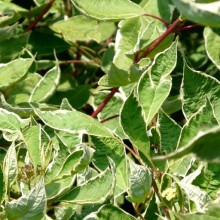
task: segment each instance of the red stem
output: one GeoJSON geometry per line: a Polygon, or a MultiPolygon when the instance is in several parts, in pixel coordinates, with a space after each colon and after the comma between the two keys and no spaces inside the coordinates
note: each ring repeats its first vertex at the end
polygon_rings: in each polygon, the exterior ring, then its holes
{"type": "Polygon", "coordinates": [[[144,16],[146,16],[154,18],[160,21],[165,24],[166,27],[168,28],[170,24],[163,19],[159,17],[149,14],[144,14],[144,16]]]}
{"type": "Polygon", "coordinates": [[[166,31],[157,39],[156,39],[148,49],[136,60],[135,59],[135,63],[138,63],[141,59],[146,57],[147,56],[162,42],[169,34],[173,32],[173,31],[179,23],[180,22],[179,18],[177,18],[172,25],[170,25],[166,31]]]}
{"type": "Polygon", "coordinates": [[[56,0],[50,0],[50,1],[43,10],[28,27],[29,28],[25,29],[25,32],[27,32],[33,29],[34,29],[38,22],[39,23],[43,17],[49,10],[52,6],[55,1],[56,0]]]}
{"type": "Polygon", "coordinates": [[[118,90],[118,88],[113,88],[111,91],[106,97],[103,101],[91,115],[91,117],[96,118],[97,116],[107,104],[114,95],[118,90]]]}
{"type": "MultiPolygon", "coordinates": [[[[171,24],[168,28],[153,44],[143,53],[141,57],[137,58],[134,63],[138,63],[141,59],[145,57],[157,47],[169,34],[173,32],[173,31],[179,23],[180,22],[179,18],[175,20],[173,24],[171,24]]],[[[113,88],[111,92],[97,108],[91,115],[91,117],[96,118],[97,116],[107,104],[114,95],[118,90],[118,88],[113,88]]]]}

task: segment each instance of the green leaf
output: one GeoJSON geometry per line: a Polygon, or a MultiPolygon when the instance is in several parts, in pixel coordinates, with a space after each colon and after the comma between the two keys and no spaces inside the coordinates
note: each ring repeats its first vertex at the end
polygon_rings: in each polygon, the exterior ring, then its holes
{"type": "Polygon", "coordinates": [[[26,194],[22,195],[19,199],[6,203],[5,209],[8,219],[11,220],[15,219],[20,220],[28,220],[32,219],[41,220],[44,216],[46,212],[46,197],[44,185],[44,182],[41,180],[33,189],[26,194]]]}
{"type": "Polygon", "coordinates": [[[116,0],[109,0],[108,3],[104,0],[89,0],[91,1],[83,0],[72,0],[72,2],[76,8],[80,10],[83,13],[94,18],[102,20],[117,20],[126,19],[131,17],[135,17],[144,14],[144,12],[140,6],[131,2],[132,1],[126,0],[120,0],[120,2],[116,0]]]}
{"type": "Polygon", "coordinates": [[[56,206],[54,212],[56,213],[54,213],[57,220],[67,220],[71,219],[71,217],[75,212],[76,207],[73,206],[75,205],[70,204],[69,206],[65,203],[62,204],[62,203],[58,206],[56,206]]]}
{"type": "Polygon", "coordinates": [[[149,23],[148,21],[144,20],[140,17],[136,17],[121,21],[118,26],[119,26],[116,37],[115,48],[114,64],[116,65],[118,69],[122,69],[123,70],[128,71],[130,66],[133,64],[134,57],[133,53],[136,52],[140,39],[141,31],[142,26],[147,25],[144,23],[149,23]]]}
{"type": "Polygon", "coordinates": [[[128,196],[125,198],[129,199],[127,200],[133,203],[140,203],[144,202],[149,193],[151,187],[152,181],[152,179],[150,171],[146,167],[135,164],[133,161],[129,160],[130,166],[130,173],[129,180],[130,186],[128,189],[128,196]]]}
{"type": "Polygon", "coordinates": [[[183,147],[180,148],[174,152],[169,154],[165,156],[161,156],[155,157],[152,159],[154,160],[177,159],[187,155],[192,154],[196,155],[199,159],[209,161],[207,162],[216,163],[220,163],[220,151],[218,147],[215,147],[219,145],[220,137],[220,126],[213,127],[214,128],[199,132],[196,136],[189,141],[188,144],[183,147]]]}
{"type": "Polygon", "coordinates": [[[30,95],[35,87],[36,84],[40,81],[42,77],[38,74],[34,73],[29,73],[23,77],[21,81],[17,82],[13,87],[9,88],[5,91],[7,99],[6,101],[10,104],[13,105],[17,105],[21,103],[28,102],[30,95]]]}
{"type": "Polygon", "coordinates": [[[31,126],[30,128],[27,128],[22,131],[24,142],[26,146],[30,159],[35,168],[37,168],[38,165],[41,165],[41,128],[40,124],[36,124],[38,125],[31,126]]]}
{"type": "MultiPolygon", "coordinates": [[[[26,102],[23,103],[17,106],[10,105],[10,104],[6,102],[4,95],[0,92],[0,107],[4,109],[14,113],[20,116],[21,117],[27,118],[28,117],[31,115],[35,115],[34,110],[31,108],[30,103],[26,102]]],[[[53,106],[44,104],[35,103],[40,109],[49,110],[56,110],[57,108],[53,106]]]]}
{"type": "Polygon", "coordinates": [[[187,19],[199,24],[210,26],[220,26],[220,17],[219,13],[220,9],[220,3],[219,1],[210,3],[199,3],[189,0],[173,0],[173,2],[182,15],[187,18],[187,19]]]}
{"type": "Polygon", "coordinates": [[[182,85],[182,89],[181,91],[183,98],[183,109],[185,117],[188,119],[201,108],[201,106],[205,105],[206,103],[206,98],[208,98],[213,108],[214,114],[219,123],[220,121],[220,104],[219,100],[220,94],[220,83],[213,77],[201,72],[196,71],[190,68],[186,65],[185,64],[184,71],[184,77],[182,85]]]}
{"type": "Polygon", "coordinates": [[[58,197],[68,192],[69,192],[70,188],[71,190],[74,182],[75,182],[76,178],[75,174],[74,176],[70,176],[64,177],[61,179],[55,180],[55,181],[45,185],[45,187],[47,198],[48,200],[57,199],[57,197],[58,197]]]}
{"type": "Polygon", "coordinates": [[[121,209],[116,207],[112,205],[106,205],[104,206],[98,211],[96,215],[97,217],[97,219],[102,220],[107,220],[105,219],[112,220],[135,220],[135,218],[128,213],[127,213],[121,209]]]}
{"type": "Polygon", "coordinates": [[[198,112],[193,115],[192,116],[186,123],[183,128],[181,132],[181,136],[178,143],[178,148],[179,148],[185,145],[200,132],[204,131],[208,129],[218,125],[218,123],[213,113],[213,110],[209,100],[207,100],[207,104],[201,108],[198,112]]]}
{"type": "Polygon", "coordinates": [[[56,134],[62,142],[67,148],[71,150],[71,149],[75,149],[75,145],[76,146],[82,143],[82,135],[77,134],[73,134],[67,133],[63,131],[57,131],[56,134]]]}
{"type": "Polygon", "coordinates": [[[196,170],[183,178],[180,182],[178,180],[177,183],[182,188],[189,200],[193,201],[198,211],[204,211],[205,209],[204,207],[207,205],[210,200],[210,198],[206,192],[199,188],[199,187],[192,184],[193,180],[199,175],[200,175],[203,165],[200,165],[196,170]]]}
{"type": "Polygon", "coordinates": [[[28,70],[33,62],[33,59],[30,58],[28,59],[19,58],[19,59],[14,60],[6,64],[1,64],[0,69],[0,79],[1,77],[0,85],[0,89],[4,89],[8,87],[12,86],[17,82],[23,77],[27,74],[28,70]]]}
{"type": "Polygon", "coordinates": [[[17,157],[15,148],[15,144],[13,142],[10,147],[8,149],[6,155],[4,159],[3,167],[3,171],[5,183],[6,191],[8,195],[10,192],[9,190],[15,180],[16,180],[18,173],[17,157]]]}
{"type": "Polygon", "coordinates": [[[4,109],[0,108],[0,130],[5,131],[11,133],[20,133],[20,129],[21,129],[27,126],[30,122],[30,120],[28,119],[22,119],[17,115],[14,113],[8,111],[4,109]]]}
{"type": "Polygon", "coordinates": [[[75,132],[87,133],[93,135],[104,137],[111,137],[112,135],[106,128],[97,121],[91,117],[85,114],[75,110],[71,111],[66,110],[48,111],[40,111],[40,110],[33,107],[34,110],[37,116],[38,115],[45,124],[52,128],[70,133],[77,133],[75,132]]]}
{"type": "Polygon", "coordinates": [[[78,187],[73,188],[70,192],[59,199],[61,201],[77,204],[99,204],[104,202],[113,194],[113,190],[115,185],[115,179],[112,168],[108,168],[103,172],[102,172],[97,176],[91,179],[87,182],[84,184],[78,187]]]}
{"type": "Polygon", "coordinates": [[[138,100],[143,110],[145,122],[147,126],[156,114],[169,94],[171,87],[171,77],[170,75],[176,65],[177,57],[177,41],[175,41],[170,47],[163,52],[157,55],[153,64],[151,68],[143,74],[138,84],[138,100]]]}
{"type": "Polygon", "coordinates": [[[27,9],[24,8],[19,6],[16,4],[11,3],[9,2],[1,1],[0,4],[0,12],[2,13],[6,13],[15,12],[13,11],[18,12],[27,12],[27,9]]]}
{"type": "Polygon", "coordinates": [[[77,185],[79,186],[85,184],[86,182],[99,174],[97,170],[88,166],[87,168],[82,171],[78,173],[77,174],[77,185]]]}
{"type": "Polygon", "coordinates": [[[197,186],[201,189],[205,191],[213,200],[216,199],[218,199],[218,193],[220,189],[220,181],[218,177],[220,173],[220,169],[218,164],[207,164],[202,170],[200,175],[193,181],[193,184],[197,186]]]}
{"type": "Polygon", "coordinates": [[[125,148],[123,142],[115,138],[106,138],[91,136],[91,140],[95,150],[93,158],[93,162],[95,166],[99,169],[103,170],[107,168],[109,164],[108,161],[108,157],[112,159],[114,161],[116,170],[116,186],[120,188],[121,190],[119,191],[125,191],[127,188],[127,165],[125,157],[125,148]]]}
{"type": "Polygon", "coordinates": [[[70,42],[83,41],[94,40],[98,43],[99,43],[112,35],[115,29],[114,23],[106,22],[99,22],[97,21],[82,15],[78,15],[70,18],[67,20],[62,20],[57,22],[53,24],[50,28],[56,32],[62,34],[65,40],[70,42]]]}
{"type": "MultiPolygon", "coordinates": [[[[113,63],[112,63],[108,74],[103,76],[99,81],[99,85],[104,86],[111,87],[115,87],[124,86],[130,84],[130,83],[135,82],[130,78],[130,74],[126,71],[122,69],[120,69],[113,63]]],[[[137,81],[137,80],[138,79],[134,80],[137,81]]]]}
{"type": "Polygon", "coordinates": [[[142,114],[141,108],[133,92],[127,99],[124,104],[122,108],[120,116],[121,124],[125,133],[134,146],[137,147],[150,161],[150,142],[149,138],[147,134],[147,130],[145,122],[143,117],[142,114]]]}
{"type": "Polygon", "coordinates": [[[208,210],[205,211],[205,214],[204,212],[202,213],[198,213],[188,214],[182,215],[184,214],[175,213],[175,216],[180,220],[189,220],[187,219],[194,220],[218,220],[220,217],[220,211],[219,204],[215,204],[214,206],[214,204],[208,207],[208,210]]]}
{"type": "Polygon", "coordinates": [[[205,41],[205,46],[207,54],[211,61],[220,69],[220,56],[219,58],[220,48],[219,46],[220,42],[220,30],[218,29],[213,29],[209,27],[207,27],[204,29],[204,33],[203,33],[205,41]]]}
{"type": "MultiPolygon", "coordinates": [[[[82,150],[79,150],[72,153],[68,155],[63,154],[63,153],[58,151],[57,159],[56,157],[52,163],[52,168],[49,168],[47,173],[45,174],[50,176],[50,181],[53,181],[57,179],[62,179],[63,177],[72,176],[77,173],[81,171],[87,167],[91,161],[92,157],[92,153],[90,149],[85,145],[83,145],[82,150]]],[[[63,147],[65,146],[61,146],[59,147],[63,147]]],[[[62,151],[64,150],[59,150],[62,151]]]]}
{"type": "MultiPolygon", "coordinates": [[[[3,63],[13,60],[23,53],[24,53],[24,48],[28,47],[27,46],[29,35],[29,33],[24,33],[26,34],[15,35],[12,37],[6,40],[0,44],[0,62],[5,62],[3,63]]],[[[21,67],[23,67],[23,64],[21,64],[21,67]]],[[[28,63],[27,64],[28,66],[28,63]]],[[[25,65],[24,66],[25,68],[25,65]]]]}
{"type": "Polygon", "coordinates": [[[5,198],[4,199],[5,195],[5,184],[4,175],[1,164],[0,167],[0,203],[2,203],[3,202],[5,198]]]}
{"type": "Polygon", "coordinates": [[[29,101],[30,102],[42,102],[46,101],[49,97],[53,95],[59,82],[60,76],[60,70],[58,66],[55,66],[55,67],[49,70],[45,75],[36,85],[30,96],[29,101]]]}
{"type": "Polygon", "coordinates": [[[167,153],[173,152],[177,147],[177,144],[180,136],[181,128],[176,122],[169,117],[166,113],[161,110],[159,113],[159,123],[160,127],[159,128],[161,140],[161,149],[162,153],[164,151],[167,153]]]}
{"type": "Polygon", "coordinates": [[[9,39],[15,35],[16,34],[16,30],[20,27],[19,26],[18,24],[13,24],[13,25],[0,28],[0,42],[4,42],[5,40],[9,39]]]}

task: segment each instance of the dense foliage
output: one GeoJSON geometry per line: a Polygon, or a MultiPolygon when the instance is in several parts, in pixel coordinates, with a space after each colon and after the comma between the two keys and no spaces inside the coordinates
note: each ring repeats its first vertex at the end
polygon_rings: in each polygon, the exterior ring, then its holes
{"type": "Polygon", "coordinates": [[[51,0],[0,0],[0,156],[0,219],[19,220],[33,219],[84,220],[108,219],[112,220],[155,219],[203,219],[207,220],[220,218],[220,87],[220,1],[205,0],[51,0]]]}

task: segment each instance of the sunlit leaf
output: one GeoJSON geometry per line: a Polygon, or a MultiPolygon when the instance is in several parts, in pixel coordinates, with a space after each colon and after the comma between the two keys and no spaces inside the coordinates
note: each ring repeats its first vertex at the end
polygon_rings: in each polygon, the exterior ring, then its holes
{"type": "Polygon", "coordinates": [[[177,42],[175,41],[170,47],[163,52],[158,54],[155,59],[154,63],[150,69],[143,74],[138,84],[138,100],[143,110],[145,122],[147,126],[156,114],[169,94],[171,87],[171,78],[170,74],[173,70],[176,65],[177,53],[177,42]]]}
{"type": "Polygon", "coordinates": [[[20,58],[15,60],[14,60],[9,63],[0,65],[0,77],[1,79],[0,84],[0,88],[3,89],[12,86],[17,82],[23,77],[27,74],[28,70],[33,62],[33,59],[29,58],[30,59],[24,59],[20,58]]]}
{"type": "Polygon", "coordinates": [[[89,0],[91,1],[83,0],[72,0],[72,2],[77,9],[78,9],[83,13],[92,17],[102,20],[117,20],[124,19],[137,16],[142,15],[144,12],[140,6],[128,0],[120,0],[120,3],[116,0],[109,0],[107,5],[105,1],[106,0],[89,0]]]}
{"type": "Polygon", "coordinates": [[[98,204],[102,203],[112,195],[115,183],[115,178],[112,172],[114,171],[109,168],[108,168],[103,172],[102,172],[97,176],[91,179],[83,185],[74,188],[67,194],[60,198],[60,201],[63,201],[76,204],[98,204]],[[98,186],[98,190],[97,192],[97,188],[98,186]]]}
{"type": "Polygon", "coordinates": [[[43,120],[45,124],[52,128],[70,133],[74,133],[79,132],[86,133],[99,136],[108,137],[112,136],[112,134],[102,125],[94,119],[85,114],[75,110],[71,111],[66,110],[48,111],[40,111],[40,110],[33,107],[34,110],[37,115],[43,120]]]}

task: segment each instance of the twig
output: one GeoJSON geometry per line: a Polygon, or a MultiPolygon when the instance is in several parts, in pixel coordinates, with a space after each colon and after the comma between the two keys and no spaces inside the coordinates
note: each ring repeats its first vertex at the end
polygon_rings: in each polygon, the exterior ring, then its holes
{"type": "Polygon", "coordinates": [[[173,32],[176,32],[174,33],[179,32],[192,29],[194,28],[201,27],[201,25],[197,24],[193,24],[195,25],[190,25],[183,27],[178,28],[173,32]]]}
{"type": "Polygon", "coordinates": [[[128,146],[124,143],[122,141],[122,143],[125,147],[134,157],[135,158],[136,158],[138,162],[142,165],[143,165],[143,164],[139,156],[140,155],[138,155],[128,146]]]}
{"type": "Polygon", "coordinates": [[[102,123],[103,123],[112,119],[119,117],[118,113],[117,115],[112,116],[104,119],[99,122],[102,123]]]}
{"type": "Polygon", "coordinates": [[[67,64],[71,63],[80,64],[87,64],[96,65],[100,65],[98,64],[90,61],[78,60],[66,60],[62,61],[59,61],[59,64],[67,64]]]}
{"type": "Polygon", "coordinates": [[[146,16],[154,18],[160,21],[165,24],[166,28],[167,26],[167,28],[171,25],[163,19],[159,17],[149,14],[144,14],[144,16],[146,16]]]}
{"type": "MultiPolygon", "coordinates": [[[[156,194],[161,202],[163,201],[163,200],[159,192],[159,190],[157,186],[156,181],[155,182],[154,178],[152,178],[152,186],[156,194]]],[[[169,220],[171,219],[170,216],[168,209],[166,206],[162,206],[162,207],[167,218],[169,220]]]]}
{"type": "Polygon", "coordinates": [[[173,32],[173,31],[179,23],[180,21],[178,17],[173,23],[173,24],[169,26],[169,27],[159,38],[154,41],[150,47],[148,47],[148,48],[140,57],[135,60],[135,63],[138,63],[141,59],[146,57],[147,56],[162,42],[169,34],[173,32]]]}
{"type": "Polygon", "coordinates": [[[141,220],[145,220],[145,219],[142,215],[139,210],[139,208],[137,204],[133,204],[133,207],[136,214],[141,220]]]}
{"type": "Polygon", "coordinates": [[[106,97],[103,101],[91,115],[91,117],[96,118],[97,116],[107,104],[118,90],[118,88],[113,88],[111,91],[106,97]]]}
{"type": "Polygon", "coordinates": [[[25,29],[25,32],[27,32],[33,29],[34,29],[38,22],[39,23],[43,17],[49,10],[52,6],[55,1],[56,0],[50,0],[50,1],[43,10],[28,27],[29,28],[25,29]]]}

